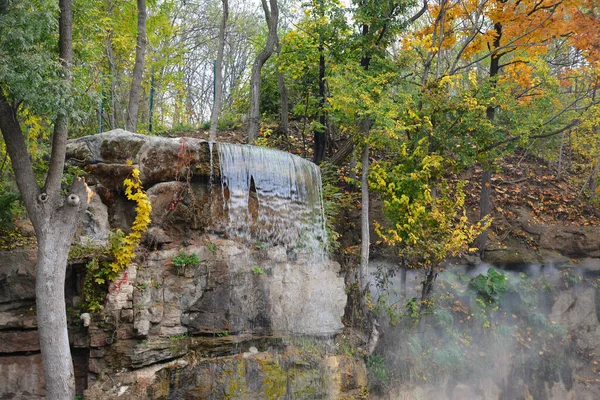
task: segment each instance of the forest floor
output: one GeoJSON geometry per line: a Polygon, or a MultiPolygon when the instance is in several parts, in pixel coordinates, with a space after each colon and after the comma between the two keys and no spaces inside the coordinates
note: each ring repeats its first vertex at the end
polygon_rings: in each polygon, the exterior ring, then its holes
{"type": "MultiPolygon", "coordinates": [[[[531,215],[530,223],[548,226],[600,226],[600,202],[590,199],[588,191],[582,189],[588,177],[588,173],[576,173],[568,166],[559,173],[557,169],[534,155],[518,153],[501,160],[498,164],[499,168],[493,175],[491,203],[494,220],[490,234],[490,242],[498,244],[502,242],[509,236],[522,241],[532,250],[536,250],[537,245],[531,237],[521,230],[514,229],[524,209],[531,215]]],[[[481,188],[481,167],[472,167],[460,177],[469,181],[465,187],[467,196],[465,202],[471,217],[475,219],[479,212],[479,195],[481,188]]]]}

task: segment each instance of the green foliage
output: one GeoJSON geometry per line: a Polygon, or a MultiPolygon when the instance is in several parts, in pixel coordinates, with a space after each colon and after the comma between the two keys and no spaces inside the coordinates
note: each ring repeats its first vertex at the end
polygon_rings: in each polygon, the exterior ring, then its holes
{"type": "Polygon", "coordinates": [[[358,350],[351,342],[348,336],[344,334],[338,336],[335,340],[336,350],[336,354],[341,355],[345,355],[353,357],[357,354],[358,350]]]}
{"type": "Polygon", "coordinates": [[[217,252],[217,248],[216,244],[210,242],[206,244],[206,246],[210,252],[211,251],[213,254],[217,252]]]}
{"type": "Polygon", "coordinates": [[[571,287],[576,286],[582,283],[583,281],[583,277],[572,268],[571,268],[561,271],[561,276],[566,285],[571,287]]]}
{"type": "Polygon", "coordinates": [[[82,309],[93,313],[102,311],[104,307],[103,306],[105,300],[107,287],[108,285],[104,282],[98,283],[95,278],[102,273],[100,263],[97,258],[92,258],[86,265],[86,272],[83,291],[82,292],[82,309]]]}
{"type": "Polygon", "coordinates": [[[17,0],[10,2],[7,13],[0,15],[0,59],[2,63],[0,70],[0,80],[10,99],[16,102],[23,102],[36,113],[53,116],[59,109],[66,107],[67,93],[59,76],[60,67],[58,61],[56,43],[58,5],[55,1],[39,0],[30,2],[17,0]]]}
{"type": "Polygon", "coordinates": [[[340,215],[343,209],[351,209],[353,199],[355,199],[355,195],[341,188],[339,184],[340,180],[340,174],[333,165],[323,162],[320,166],[322,181],[322,185],[323,205],[325,217],[326,229],[328,237],[328,248],[330,252],[335,253],[340,249],[340,241],[341,235],[338,231],[340,223],[340,215]]]}
{"type": "Polygon", "coordinates": [[[388,387],[390,380],[389,371],[386,362],[385,358],[382,354],[374,353],[366,357],[366,366],[370,384],[382,389],[388,387]]]}
{"type": "Polygon", "coordinates": [[[177,256],[172,258],[172,264],[176,267],[180,269],[184,269],[189,266],[195,266],[199,265],[200,261],[198,255],[194,253],[187,255],[183,251],[177,256]]]}
{"type": "Polygon", "coordinates": [[[406,143],[400,144],[398,154],[372,164],[369,180],[370,188],[381,196],[384,203],[384,212],[388,221],[387,225],[375,224],[375,229],[379,236],[389,245],[394,246],[399,254],[409,260],[413,265],[426,269],[436,268],[448,257],[471,251],[469,246],[480,233],[489,226],[491,220],[485,219],[473,225],[466,216],[464,182],[442,179],[442,173],[452,166],[439,155],[429,151],[429,142],[423,138],[413,149],[406,143]]]}
{"type": "Polygon", "coordinates": [[[183,333],[185,334],[176,335],[172,335],[168,338],[172,341],[178,341],[187,339],[192,337],[192,335],[187,333],[183,333]]]}
{"type": "Polygon", "coordinates": [[[15,227],[13,219],[19,211],[19,205],[18,201],[20,197],[18,193],[0,186],[0,234],[5,235],[13,231],[15,227]]]}
{"type": "Polygon", "coordinates": [[[507,290],[507,280],[506,276],[498,272],[493,268],[489,268],[486,275],[480,274],[475,277],[469,282],[468,287],[476,293],[476,295],[481,297],[488,302],[499,302],[504,294],[507,290]]]}
{"type": "Polygon", "coordinates": [[[265,271],[259,266],[256,266],[252,267],[252,272],[256,275],[264,275],[265,273],[265,271]]]}
{"type": "Polygon", "coordinates": [[[408,316],[415,321],[419,320],[420,314],[420,304],[417,298],[413,297],[413,298],[408,299],[406,303],[406,308],[407,316],[408,316]]]}

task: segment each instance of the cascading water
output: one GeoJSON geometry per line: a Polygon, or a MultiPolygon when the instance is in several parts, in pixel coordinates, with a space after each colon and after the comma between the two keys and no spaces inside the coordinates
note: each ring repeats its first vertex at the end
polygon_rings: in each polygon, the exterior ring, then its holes
{"type": "Polygon", "coordinates": [[[240,238],[248,242],[261,242],[285,246],[289,252],[308,253],[321,259],[326,256],[327,235],[326,235],[321,186],[321,178],[319,169],[315,164],[286,152],[253,146],[218,143],[218,150],[225,211],[229,220],[227,232],[230,237],[240,238]]]}

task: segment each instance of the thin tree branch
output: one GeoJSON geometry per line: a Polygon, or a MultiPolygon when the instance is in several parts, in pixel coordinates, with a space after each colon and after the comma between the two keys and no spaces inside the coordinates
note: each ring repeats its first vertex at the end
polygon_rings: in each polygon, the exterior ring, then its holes
{"type": "MultiPolygon", "coordinates": [[[[578,125],[582,122],[580,119],[577,119],[572,121],[568,124],[563,127],[545,134],[536,135],[530,136],[530,138],[537,139],[550,137],[561,133],[578,125]]],[[[526,134],[522,134],[516,135],[500,141],[498,141],[493,144],[482,149],[480,153],[488,151],[494,148],[517,140],[524,136],[526,134]]]]}

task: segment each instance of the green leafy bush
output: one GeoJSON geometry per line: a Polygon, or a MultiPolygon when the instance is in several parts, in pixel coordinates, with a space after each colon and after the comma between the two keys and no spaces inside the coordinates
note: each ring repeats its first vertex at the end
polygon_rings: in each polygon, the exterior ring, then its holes
{"type": "Polygon", "coordinates": [[[193,253],[189,255],[187,255],[182,251],[179,256],[173,257],[171,261],[174,266],[178,268],[185,268],[188,266],[192,266],[197,265],[201,262],[200,261],[197,254],[193,253]]]}
{"type": "Polygon", "coordinates": [[[387,387],[390,381],[389,370],[384,356],[376,353],[374,353],[366,357],[366,365],[369,377],[370,384],[378,388],[383,389],[387,387]]]}
{"type": "Polygon", "coordinates": [[[486,275],[480,274],[471,280],[468,285],[469,289],[474,290],[478,296],[489,302],[496,302],[500,301],[502,296],[507,290],[506,276],[498,272],[493,268],[489,268],[486,275]]]}
{"type": "Polygon", "coordinates": [[[19,195],[15,192],[0,187],[0,232],[6,232],[10,231],[14,229],[14,223],[13,219],[18,211],[18,205],[19,195]]]}

